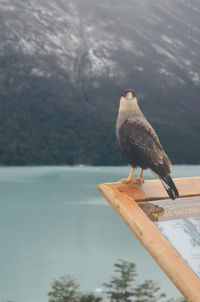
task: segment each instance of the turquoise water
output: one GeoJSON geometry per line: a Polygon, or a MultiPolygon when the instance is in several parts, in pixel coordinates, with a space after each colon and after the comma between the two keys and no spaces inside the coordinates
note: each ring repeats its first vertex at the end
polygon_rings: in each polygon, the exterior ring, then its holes
{"type": "MultiPolygon", "coordinates": [[[[129,167],[8,167],[0,167],[0,176],[1,207],[0,216],[0,301],[27,302],[43,302],[48,301],[47,293],[51,288],[52,281],[64,274],[72,274],[80,283],[83,290],[100,291],[103,283],[109,280],[113,272],[113,265],[119,258],[136,263],[140,280],[151,279],[158,281],[163,291],[167,292],[169,297],[177,297],[179,293],[162,271],[137,240],[100,195],[96,189],[97,183],[115,181],[129,174],[129,167]]],[[[175,166],[172,173],[174,177],[200,176],[200,166],[175,166]]],[[[152,178],[150,172],[146,172],[144,178],[152,178]]]]}

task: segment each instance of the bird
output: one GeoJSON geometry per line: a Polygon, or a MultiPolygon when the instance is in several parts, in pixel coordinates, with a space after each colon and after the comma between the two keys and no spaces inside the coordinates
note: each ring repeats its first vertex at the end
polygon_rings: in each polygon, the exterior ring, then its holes
{"type": "Polygon", "coordinates": [[[142,177],[144,169],[150,169],[155,176],[160,179],[169,197],[173,200],[179,196],[179,193],[170,174],[171,174],[170,166],[172,165],[170,160],[164,150],[155,131],[151,125],[147,120],[139,108],[137,96],[133,89],[127,89],[121,94],[119,110],[116,125],[116,134],[119,147],[122,154],[128,161],[131,166],[131,170],[129,176],[120,180],[123,183],[137,183],[141,184],[144,182],[142,177]],[[133,174],[136,167],[140,167],[139,177],[133,179],[133,174]]]}

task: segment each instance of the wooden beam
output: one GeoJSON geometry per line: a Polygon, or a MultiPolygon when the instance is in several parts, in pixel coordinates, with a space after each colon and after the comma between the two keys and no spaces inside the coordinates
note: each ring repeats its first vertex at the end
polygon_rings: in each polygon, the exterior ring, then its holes
{"type": "MultiPolygon", "coordinates": [[[[172,245],[167,240],[152,221],[148,217],[143,210],[140,205],[143,201],[150,201],[161,200],[161,208],[162,206],[162,200],[168,198],[167,194],[158,180],[146,180],[143,185],[114,183],[100,184],[98,185],[98,189],[105,198],[122,219],[129,228],[137,237],[159,265],[165,272],[175,285],[182,293],[189,302],[200,302],[200,280],[172,245]]],[[[200,177],[193,178],[185,178],[173,179],[180,193],[180,197],[187,197],[200,196],[200,177]]]]}

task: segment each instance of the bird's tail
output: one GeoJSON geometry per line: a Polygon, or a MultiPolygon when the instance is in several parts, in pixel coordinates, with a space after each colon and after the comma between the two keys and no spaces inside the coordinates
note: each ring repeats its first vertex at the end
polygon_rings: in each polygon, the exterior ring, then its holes
{"type": "Polygon", "coordinates": [[[179,196],[179,193],[170,175],[164,177],[160,177],[160,179],[162,183],[170,198],[174,200],[175,198],[179,196]]]}

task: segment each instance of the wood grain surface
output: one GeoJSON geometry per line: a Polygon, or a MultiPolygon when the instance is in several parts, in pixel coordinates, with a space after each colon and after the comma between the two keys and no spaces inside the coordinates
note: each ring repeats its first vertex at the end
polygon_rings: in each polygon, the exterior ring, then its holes
{"type": "MultiPolygon", "coordinates": [[[[99,192],[100,192],[129,228],[136,236],[164,271],[175,285],[189,302],[200,302],[200,280],[183,259],[157,228],[140,207],[138,201],[147,201],[167,199],[169,198],[159,180],[147,180],[141,185],[133,184],[111,183],[99,184],[98,187],[99,192]]],[[[179,191],[181,197],[185,197],[200,196],[200,177],[196,177],[192,178],[183,178],[173,179],[179,191]]]]}

